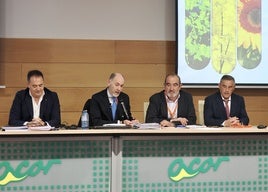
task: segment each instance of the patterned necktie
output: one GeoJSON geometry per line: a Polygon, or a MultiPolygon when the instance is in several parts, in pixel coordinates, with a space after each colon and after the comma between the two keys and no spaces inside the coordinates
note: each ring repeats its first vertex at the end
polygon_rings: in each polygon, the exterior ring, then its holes
{"type": "Polygon", "coordinates": [[[117,107],[117,99],[118,98],[114,97],[111,99],[113,100],[112,105],[112,112],[113,120],[115,120],[116,111],[117,107]]]}
{"type": "Polygon", "coordinates": [[[230,117],[230,113],[229,106],[228,104],[229,100],[223,100],[225,104],[225,108],[227,117],[228,119],[230,117]]]}

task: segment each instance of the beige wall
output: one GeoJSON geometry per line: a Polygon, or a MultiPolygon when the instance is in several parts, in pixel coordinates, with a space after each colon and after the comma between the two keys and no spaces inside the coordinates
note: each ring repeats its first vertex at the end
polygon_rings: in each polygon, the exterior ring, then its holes
{"type": "MultiPolygon", "coordinates": [[[[84,103],[92,94],[104,88],[107,83],[107,79],[111,72],[120,72],[124,74],[126,79],[124,91],[129,94],[131,101],[132,111],[135,117],[143,121],[143,102],[147,101],[152,94],[162,89],[163,80],[166,74],[175,71],[175,42],[171,41],[102,40],[87,40],[43,39],[0,39],[0,84],[6,85],[6,89],[0,89],[0,125],[4,125],[7,123],[9,110],[14,96],[17,91],[26,87],[26,75],[29,69],[39,69],[44,73],[46,86],[58,93],[60,99],[62,116],[62,121],[70,124],[77,123],[79,117],[84,103]]],[[[246,105],[252,125],[261,123],[268,124],[267,116],[268,112],[268,103],[267,105],[268,89],[238,89],[236,92],[245,96],[246,105]]],[[[193,94],[197,114],[198,111],[197,102],[217,89],[187,89],[187,91],[193,94]]]]}

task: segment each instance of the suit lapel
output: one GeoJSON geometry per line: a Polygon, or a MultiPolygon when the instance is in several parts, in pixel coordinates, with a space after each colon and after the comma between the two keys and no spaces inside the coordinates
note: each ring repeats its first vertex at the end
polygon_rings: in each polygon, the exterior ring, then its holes
{"type": "Polygon", "coordinates": [[[113,120],[112,115],[111,104],[108,97],[107,93],[106,89],[104,93],[103,91],[103,99],[104,105],[102,106],[106,108],[103,110],[105,112],[105,116],[110,120],[112,121],[113,120]]]}
{"type": "Polygon", "coordinates": [[[223,114],[219,116],[226,116],[227,119],[227,116],[225,108],[221,95],[219,93],[218,99],[218,103],[217,101],[218,105],[218,106],[216,110],[219,109],[221,114],[223,114]]]}
{"type": "Polygon", "coordinates": [[[31,117],[33,117],[33,108],[32,99],[30,95],[29,94],[26,96],[25,103],[26,101],[27,110],[31,117]]]}
{"type": "Polygon", "coordinates": [[[46,94],[45,94],[42,101],[41,100],[40,111],[40,118],[44,118],[44,115],[48,105],[48,102],[47,104],[48,100],[46,96],[46,94]]]}
{"type": "Polygon", "coordinates": [[[166,99],[164,92],[163,90],[162,94],[161,98],[162,97],[160,105],[161,105],[160,108],[162,111],[161,112],[163,117],[166,117],[168,120],[168,113],[166,99]]]}

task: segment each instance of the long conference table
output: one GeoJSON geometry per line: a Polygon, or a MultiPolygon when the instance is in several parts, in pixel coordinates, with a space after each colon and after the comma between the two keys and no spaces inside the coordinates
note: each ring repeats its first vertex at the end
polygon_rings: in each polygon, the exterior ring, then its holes
{"type": "Polygon", "coordinates": [[[246,128],[202,128],[197,127],[185,128],[171,128],[152,130],[126,129],[106,129],[39,131],[1,131],[0,136],[0,192],[50,192],[54,191],[61,192],[73,191],[78,192],[223,192],[268,191],[268,129],[246,128]]]}

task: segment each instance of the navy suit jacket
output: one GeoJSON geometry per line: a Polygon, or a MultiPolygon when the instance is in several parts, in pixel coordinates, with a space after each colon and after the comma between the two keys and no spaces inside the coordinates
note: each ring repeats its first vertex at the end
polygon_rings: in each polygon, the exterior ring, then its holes
{"type": "MultiPolygon", "coordinates": [[[[225,107],[220,93],[219,91],[205,98],[204,111],[204,122],[206,126],[222,126],[222,124],[227,118],[225,107]]],[[[243,125],[248,125],[249,121],[249,119],[245,108],[245,104],[244,99],[243,97],[233,93],[231,96],[231,100],[230,117],[234,117],[235,116],[239,118],[241,123],[245,124],[243,125]]]]}
{"type": "MultiPolygon", "coordinates": [[[[27,121],[32,121],[33,117],[33,108],[32,99],[29,93],[29,88],[17,92],[10,110],[9,118],[9,122],[8,124],[12,126],[21,126],[27,121]]],[[[60,113],[60,106],[58,96],[56,92],[53,92],[46,88],[44,88],[45,94],[41,103],[40,110],[40,116],[39,116],[43,121],[48,122],[50,126],[55,127],[59,127],[60,125],[61,120],[60,113]]]]}
{"type": "Polygon", "coordinates": [[[123,102],[126,108],[129,118],[129,120],[134,120],[130,111],[130,107],[129,96],[121,91],[120,95],[118,97],[118,103],[116,113],[115,120],[113,120],[112,115],[111,105],[107,94],[107,89],[105,89],[101,91],[93,95],[92,97],[89,114],[91,119],[94,126],[100,126],[104,124],[117,123],[118,120],[122,121],[128,119],[123,109],[121,102],[123,102]]]}
{"type": "MultiPolygon", "coordinates": [[[[166,100],[165,96],[164,91],[155,94],[150,97],[149,101],[149,105],[146,114],[146,122],[149,123],[159,123],[163,120],[170,120],[168,117],[168,113],[166,100]]],[[[188,124],[196,124],[196,117],[195,110],[193,102],[192,95],[184,91],[180,90],[180,97],[178,100],[178,104],[177,117],[183,117],[188,119],[188,124]]]]}

